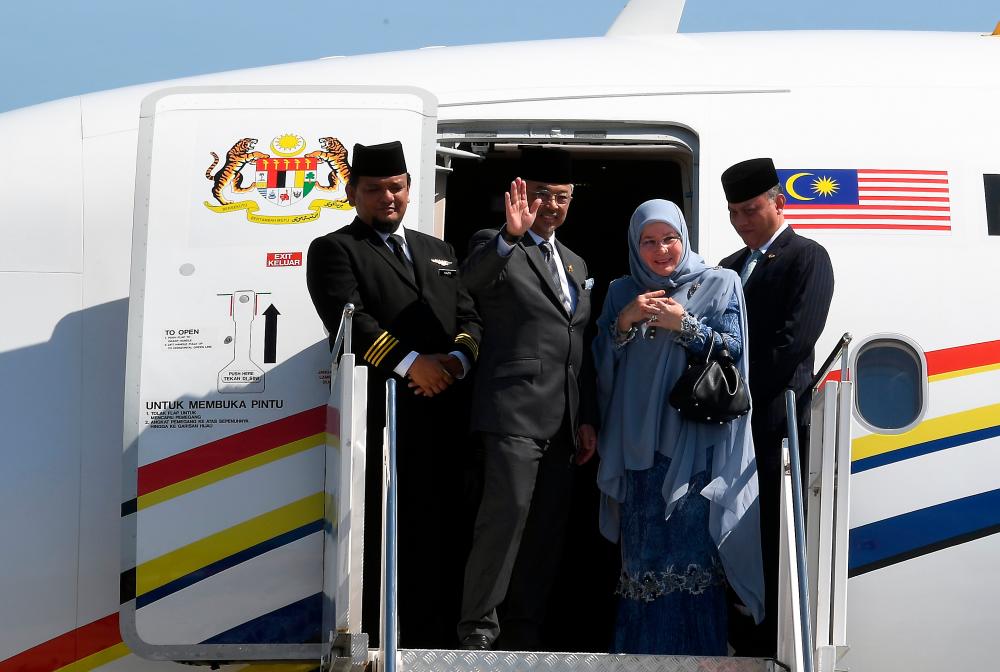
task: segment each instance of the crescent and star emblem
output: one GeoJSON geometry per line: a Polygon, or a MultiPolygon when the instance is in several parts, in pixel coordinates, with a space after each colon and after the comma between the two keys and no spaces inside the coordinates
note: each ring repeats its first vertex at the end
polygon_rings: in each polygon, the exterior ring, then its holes
{"type": "Polygon", "coordinates": [[[799,179],[803,177],[812,175],[812,173],[806,172],[799,172],[792,175],[786,180],[785,187],[786,192],[793,198],[797,200],[804,201],[814,200],[816,197],[809,197],[801,195],[795,191],[795,182],[799,179]]]}

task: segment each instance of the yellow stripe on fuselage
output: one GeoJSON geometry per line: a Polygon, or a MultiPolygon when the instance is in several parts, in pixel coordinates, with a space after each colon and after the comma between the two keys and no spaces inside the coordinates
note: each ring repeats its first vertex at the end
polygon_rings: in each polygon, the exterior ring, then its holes
{"type": "Polygon", "coordinates": [[[325,433],[318,433],[243,459],[151,492],[137,498],[137,509],[141,510],[215,483],[222,480],[324,444],[325,433]]]}
{"type": "Polygon", "coordinates": [[[965,369],[961,369],[928,376],[928,382],[934,382],[950,379],[997,370],[1000,370],[1000,363],[996,363],[965,369]]]}
{"type": "Polygon", "coordinates": [[[66,665],[55,669],[53,672],[88,672],[126,656],[131,653],[125,644],[121,642],[108,648],[102,650],[66,665]]]}
{"type": "Polygon", "coordinates": [[[229,528],[194,542],[139,565],[136,569],[136,594],[141,595],[229,556],[312,522],[323,518],[323,492],[318,492],[280,508],[260,515],[229,528]]]}
{"type": "Polygon", "coordinates": [[[901,434],[891,435],[873,434],[857,438],[852,441],[852,461],[868,458],[895,450],[997,425],[1000,421],[1000,404],[988,406],[926,420],[910,431],[901,434]]]}

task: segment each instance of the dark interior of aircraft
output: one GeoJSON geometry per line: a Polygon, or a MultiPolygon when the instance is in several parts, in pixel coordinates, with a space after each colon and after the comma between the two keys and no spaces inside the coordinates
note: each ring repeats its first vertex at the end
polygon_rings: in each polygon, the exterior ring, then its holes
{"type": "MultiPolygon", "coordinates": [[[[610,281],[628,273],[627,229],[631,214],[640,203],[651,198],[666,198],[682,205],[681,164],[661,158],[643,158],[643,149],[625,149],[612,155],[587,152],[574,152],[574,193],[567,220],[557,233],[557,238],[587,261],[589,275],[595,279],[592,296],[593,320],[597,319],[610,281]]],[[[580,468],[575,480],[573,510],[559,577],[549,602],[544,647],[551,651],[607,652],[611,649],[617,602],[614,593],[620,570],[618,547],[605,540],[597,530],[598,492],[596,486],[597,458],[580,468]]],[[[504,223],[503,195],[516,175],[518,152],[492,152],[483,160],[457,158],[452,161],[453,173],[448,175],[445,214],[445,239],[452,243],[460,259],[465,259],[469,238],[482,228],[497,228],[504,223]]],[[[595,329],[590,325],[588,344],[595,329]]]]}

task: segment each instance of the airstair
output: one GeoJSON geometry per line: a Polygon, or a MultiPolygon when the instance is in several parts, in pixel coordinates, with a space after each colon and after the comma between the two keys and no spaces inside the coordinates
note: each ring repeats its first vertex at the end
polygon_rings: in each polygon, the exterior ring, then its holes
{"type": "MultiPolygon", "coordinates": [[[[809,464],[808,492],[804,495],[801,480],[791,476],[800,473],[794,393],[786,391],[790,435],[783,449],[785,469],[781,498],[781,549],[778,659],[538,652],[398,649],[396,606],[396,444],[395,381],[386,383],[386,421],[383,457],[383,561],[380,648],[367,650],[367,636],[359,632],[363,549],[359,548],[364,526],[365,411],[367,373],[350,352],[350,325],[353,306],[346,306],[334,353],[344,341],[344,353],[335,364],[328,417],[338,419],[338,427],[328,427],[327,464],[327,534],[324,567],[324,632],[327,636],[321,669],[335,671],[382,670],[386,672],[519,672],[523,671],[566,672],[768,672],[775,670],[833,672],[844,651],[846,602],[850,410],[851,381],[824,381],[815,393],[812,407],[813,447],[809,464]],[[329,515],[330,511],[340,512],[339,520],[329,515]]],[[[815,380],[821,382],[841,352],[846,365],[846,333],[815,380]]]]}

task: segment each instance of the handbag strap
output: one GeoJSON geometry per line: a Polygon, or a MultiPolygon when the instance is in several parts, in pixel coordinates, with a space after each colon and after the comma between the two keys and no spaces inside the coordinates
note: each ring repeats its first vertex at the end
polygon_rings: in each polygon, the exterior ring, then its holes
{"type": "MultiPolygon", "coordinates": [[[[708,349],[705,358],[705,363],[707,364],[712,360],[712,356],[714,345],[714,331],[708,343],[708,349]]],[[[732,357],[725,345],[723,344],[717,359],[724,358],[732,361],[732,357]]]]}
{"type": "Polygon", "coordinates": [[[706,364],[711,361],[711,357],[714,344],[714,333],[709,339],[709,344],[708,350],[705,357],[705,362],[706,364]]]}

